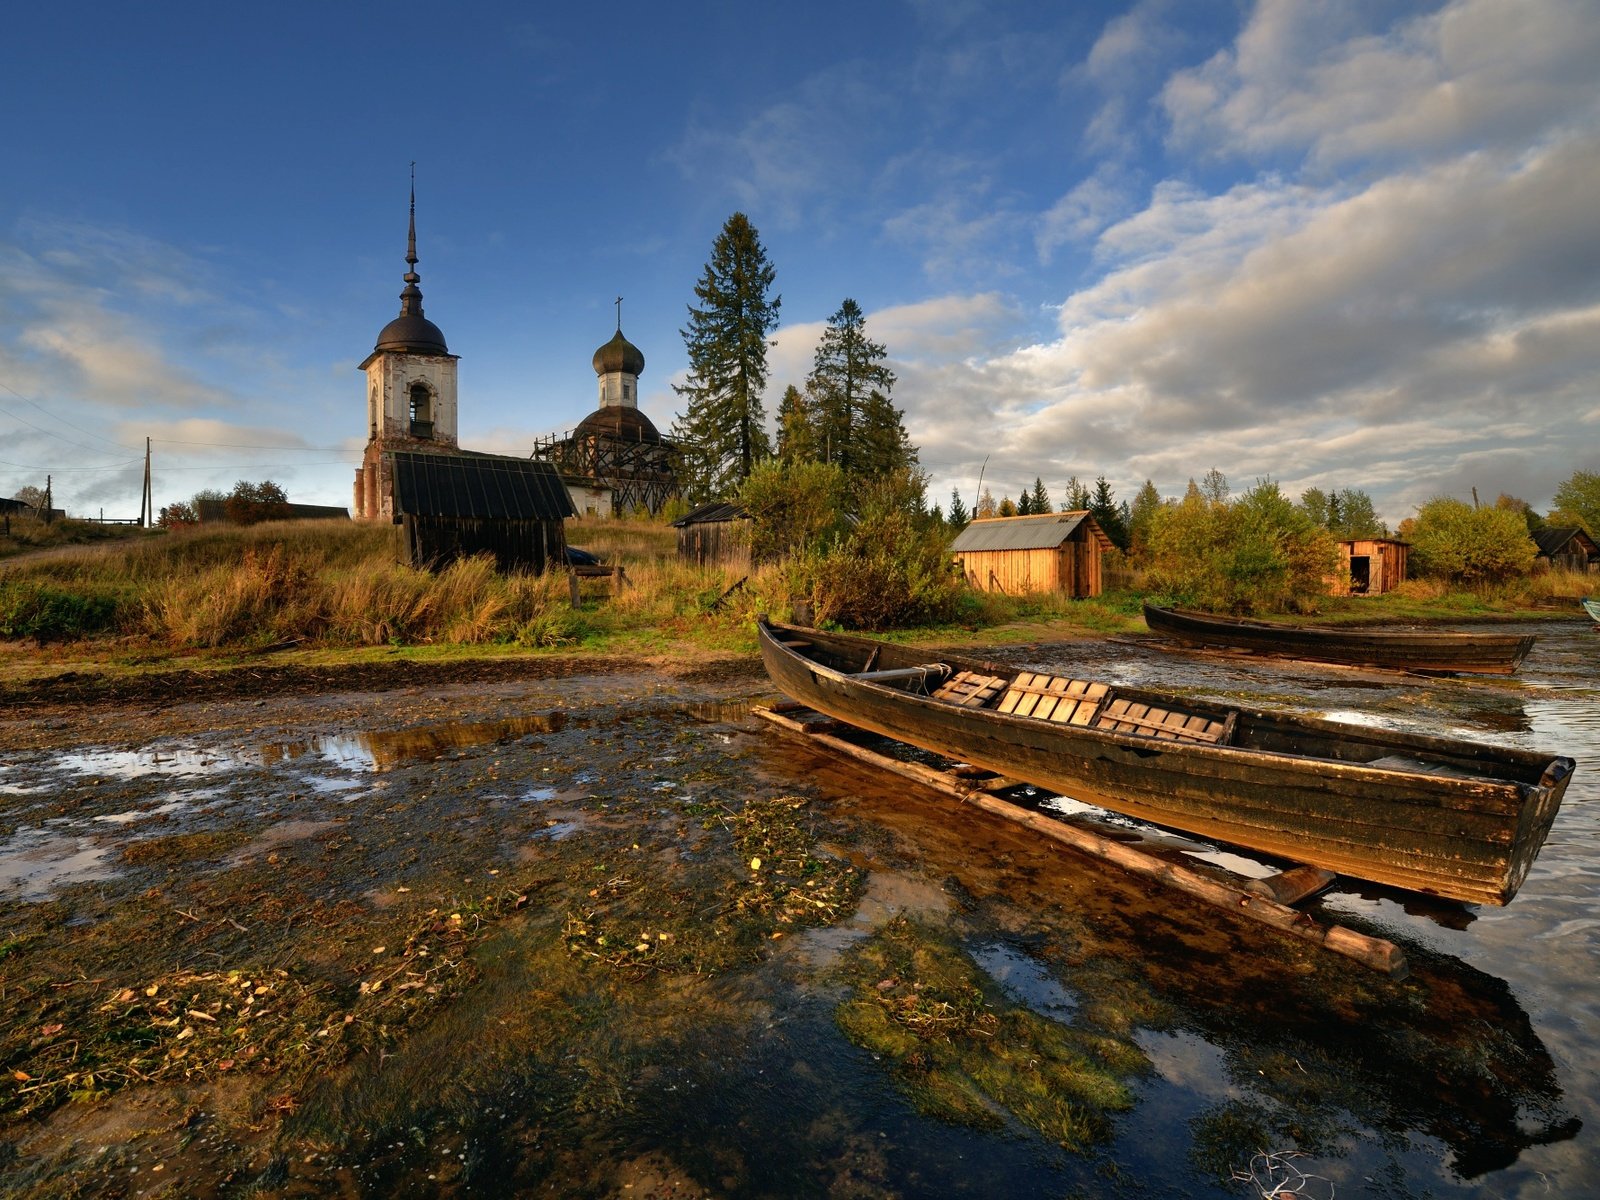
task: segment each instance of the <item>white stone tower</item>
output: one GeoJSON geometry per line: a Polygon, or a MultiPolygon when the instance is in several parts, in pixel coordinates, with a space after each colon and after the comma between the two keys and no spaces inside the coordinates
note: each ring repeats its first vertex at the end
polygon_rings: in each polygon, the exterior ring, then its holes
{"type": "Polygon", "coordinates": [[[358,519],[394,519],[392,482],[386,475],[382,456],[385,449],[457,453],[457,356],[450,354],[440,328],[425,318],[416,269],[415,196],[413,176],[405,273],[400,314],[380,331],[373,351],[360,365],[367,378],[367,423],[369,438],[361,467],[357,469],[354,490],[354,510],[358,519]]]}

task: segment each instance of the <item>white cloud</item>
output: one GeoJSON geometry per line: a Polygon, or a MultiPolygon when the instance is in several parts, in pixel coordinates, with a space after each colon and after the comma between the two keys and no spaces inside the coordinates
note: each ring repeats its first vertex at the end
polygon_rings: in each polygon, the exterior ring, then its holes
{"type": "Polygon", "coordinates": [[[1323,168],[1369,158],[1451,155],[1469,150],[1523,146],[1578,112],[1596,113],[1595,63],[1600,60],[1600,20],[1588,0],[1462,0],[1373,34],[1352,31],[1353,9],[1303,0],[1261,0],[1234,46],[1219,52],[1200,67],[1176,73],[1162,94],[1174,145],[1229,155],[1305,154],[1323,168]]]}

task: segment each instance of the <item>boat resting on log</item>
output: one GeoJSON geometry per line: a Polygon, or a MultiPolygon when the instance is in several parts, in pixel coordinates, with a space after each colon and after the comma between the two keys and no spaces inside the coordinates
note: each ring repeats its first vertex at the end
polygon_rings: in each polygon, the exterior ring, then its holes
{"type": "Polygon", "coordinates": [[[1597,624],[1600,624],[1600,598],[1585,598],[1580,601],[1583,608],[1590,618],[1594,620],[1597,624]]]}
{"type": "Polygon", "coordinates": [[[757,638],[766,671],[776,687],[795,701],[854,726],[1141,820],[1356,878],[1464,902],[1503,905],[1514,897],[1546,838],[1575,766],[1574,759],[1459,740],[1224,706],[950,655],[931,662],[928,651],[761,620],[757,638]]]}
{"type": "Polygon", "coordinates": [[[1536,640],[1532,635],[1485,632],[1457,632],[1421,629],[1378,629],[1367,627],[1290,626],[1146,604],[1143,615],[1151,631],[1190,645],[1341,664],[1430,673],[1512,674],[1527,656],[1536,640]]]}

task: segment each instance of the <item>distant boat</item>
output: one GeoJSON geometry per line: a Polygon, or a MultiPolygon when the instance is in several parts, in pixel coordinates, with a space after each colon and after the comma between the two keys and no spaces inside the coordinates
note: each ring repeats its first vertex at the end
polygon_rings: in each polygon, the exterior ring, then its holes
{"type": "Polygon", "coordinates": [[[1357,878],[1463,901],[1504,905],[1514,896],[1545,840],[1575,765],[1569,757],[1208,703],[947,655],[836,634],[763,620],[757,624],[760,653],[773,685],[796,701],[851,725],[1139,819],[1357,878]]]}
{"type": "Polygon", "coordinates": [[[1448,632],[1432,630],[1282,625],[1146,604],[1143,613],[1151,631],[1187,644],[1347,665],[1435,673],[1512,674],[1530,652],[1536,638],[1526,634],[1448,632]]]}
{"type": "Polygon", "coordinates": [[[1589,616],[1598,623],[1600,623],[1600,598],[1585,598],[1581,600],[1581,605],[1589,616]]]}

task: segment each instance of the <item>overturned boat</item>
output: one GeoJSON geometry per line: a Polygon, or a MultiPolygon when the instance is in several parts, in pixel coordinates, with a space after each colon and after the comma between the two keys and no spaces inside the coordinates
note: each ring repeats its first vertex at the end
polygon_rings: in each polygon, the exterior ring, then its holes
{"type": "Polygon", "coordinates": [[[1146,604],[1143,615],[1151,631],[1189,645],[1340,664],[1430,673],[1512,674],[1528,655],[1536,639],[1532,635],[1407,629],[1283,625],[1146,604]]]}
{"type": "Polygon", "coordinates": [[[839,721],[1145,821],[1373,882],[1467,902],[1504,905],[1515,895],[1546,838],[1575,765],[1571,758],[1343,723],[1234,708],[949,655],[932,662],[924,650],[762,620],[758,624],[759,649],[771,681],[786,695],[839,721]]]}

